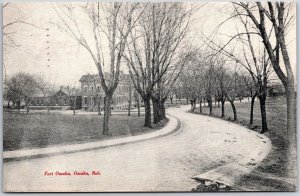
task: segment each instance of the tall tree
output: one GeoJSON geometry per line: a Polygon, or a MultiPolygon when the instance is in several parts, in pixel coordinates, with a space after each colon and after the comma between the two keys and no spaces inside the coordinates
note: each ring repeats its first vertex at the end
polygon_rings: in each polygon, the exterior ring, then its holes
{"type": "Polygon", "coordinates": [[[172,66],[170,66],[168,70],[162,77],[160,81],[154,88],[154,92],[152,98],[154,117],[154,123],[156,119],[156,123],[166,118],[165,109],[165,102],[172,90],[174,85],[176,82],[178,78],[183,71],[186,64],[188,64],[194,54],[194,50],[190,50],[192,51],[185,52],[181,54],[178,62],[174,62],[172,66]]]}
{"type": "Polygon", "coordinates": [[[109,122],[111,110],[112,97],[114,92],[118,85],[121,65],[121,61],[125,48],[125,44],[130,31],[136,21],[133,20],[137,4],[123,3],[114,2],[112,3],[91,3],[65,4],[62,6],[56,6],[55,10],[61,22],[58,26],[72,38],[87,50],[94,62],[98,70],[102,88],[105,94],[104,101],[104,109],[103,132],[104,135],[109,135],[109,122]],[[104,57],[105,50],[103,44],[107,42],[108,50],[107,54],[109,58],[104,57]],[[104,73],[105,65],[109,67],[108,75],[104,73]],[[88,37],[85,33],[82,33],[88,31],[89,35],[88,37]],[[94,38],[90,43],[88,38],[94,38]],[[86,24],[83,20],[87,20],[89,25],[86,24]]]}
{"type": "Polygon", "coordinates": [[[141,16],[138,24],[132,30],[129,37],[126,52],[124,56],[128,63],[129,72],[130,74],[135,88],[140,95],[144,102],[145,108],[145,122],[144,126],[151,127],[151,112],[150,101],[157,98],[155,94],[153,98],[153,89],[161,86],[162,77],[165,75],[177,56],[177,51],[185,36],[188,27],[191,11],[184,6],[183,3],[148,3],[144,5],[145,10],[141,16]]]}
{"type": "MultiPolygon", "coordinates": [[[[236,6],[234,6],[234,12],[233,16],[238,19],[237,20],[241,26],[236,29],[237,33],[233,36],[230,36],[229,40],[226,44],[222,45],[217,44],[216,42],[212,40],[208,41],[211,48],[229,58],[235,61],[244,68],[245,68],[251,77],[256,88],[256,93],[252,96],[254,96],[251,103],[254,104],[254,100],[256,96],[259,98],[261,117],[262,128],[261,133],[263,133],[268,130],[267,119],[266,106],[267,90],[267,86],[270,75],[272,71],[270,64],[270,59],[267,54],[264,44],[260,42],[261,38],[260,33],[252,30],[252,25],[250,21],[249,17],[244,17],[243,12],[236,6]],[[231,44],[234,40],[236,41],[234,44],[234,48],[230,49],[231,44]],[[239,48],[239,50],[235,49],[239,48]]],[[[238,96],[241,97],[244,93],[244,87],[235,86],[237,87],[235,89],[238,96]]],[[[271,39],[273,28],[271,28],[266,36],[271,39]]],[[[250,123],[254,122],[253,121],[252,114],[250,111],[250,123]]],[[[243,84],[243,82],[239,82],[238,84],[243,84]]]]}
{"type": "Polygon", "coordinates": [[[8,79],[7,82],[7,90],[12,93],[10,94],[13,95],[9,98],[11,98],[13,102],[17,104],[18,111],[20,112],[21,105],[24,101],[25,105],[27,114],[29,113],[30,107],[30,106],[32,99],[36,94],[38,90],[37,85],[38,87],[37,81],[34,75],[29,74],[21,72],[20,72],[16,74],[15,74],[8,79]]]}
{"type": "Polygon", "coordinates": [[[42,93],[46,106],[47,112],[48,114],[50,110],[51,99],[51,96],[55,94],[56,93],[54,85],[49,82],[51,81],[47,81],[44,76],[40,75],[38,76],[36,76],[37,86],[38,91],[42,93]]]}
{"type": "Polygon", "coordinates": [[[204,84],[205,94],[205,98],[208,104],[209,108],[209,115],[212,115],[213,111],[212,105],[213,101],[213,96],[216,90],[216,64],[217,58],[209,56],[207,58],[207,64],[205,65],[204,84]]]}
{"type": "Polygon", "coordinates": [[[244,82],[248,90],[248,101],[250,96],[251,100],[250,115],[249,125],[253,124],[254,108],[255,100],[257,96],[256,87],[256,86],[251,76],[244,75],[243,78],[244,78],[244,82]]]}
{"type": "MultiPolygon", "coordinates": [[[[290,172],[294,172],[296,165],[296,155],[294,154],[296,147],[296,99],[294,75],[292,69],[289,53],[286,41],[287,30],[294,16],[290,12],[295,5],[293,2],[271,2],[263,3],[259,2],[253,3],[246,3],[240,2],[242,3],[233,3],[240,8],[238,14],[242,17],[248,17],[259,34],[267,52],[271,63],[274,70],[284,86],[286,93],[287,115],[287,138],[289,146],[289,152],[288,156],[289,164],[288,168],[290,172]],[[272,37],[274,37],[275,41],[269,38],[269,33],[272,29],[272,37]],[[282,57],[284,67],[280,66],[282,57]]],[[[289,174],[296,175],[291,173],[289,174]]]]}
{"type": "Polygon", "coordinates": [[[221,117],[225,117],[225,110],[226,94],[228,87],[228,75],[227,70],[225,67],[225,61],[219,61],[218,65],[217,66],[216,75],[218,91],[218,98],[221,103],[221,117]]]}

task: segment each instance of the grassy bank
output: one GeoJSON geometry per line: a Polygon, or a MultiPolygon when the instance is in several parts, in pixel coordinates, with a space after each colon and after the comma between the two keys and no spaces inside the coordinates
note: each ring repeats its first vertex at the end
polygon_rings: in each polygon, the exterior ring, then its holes
{"type": "MultiPolygon", "coordinates": [[[[268,98],[266,103],[267,115],[267,119],[269,131],[264,134],[272,140],[272,149],[270,153],[266,158],[251,174],[243,176],[241,180],[238,182],[237,187],[242,190],[251,190],[274,191],[294,191],[295,189],[294,180],[287,175],[287,161],[286,122],[286,103],[284,97],[279,97],[277,98],[268,98]]],[[[237,116],[238,118],[236,123],[246,126],[249,126],[250,116],[250,101],[245,100],[242,102],[236,101],[237,116]]],[[[260,132],[261,125],[259,103],[256,99],[254,110],[254,125],[250,127],[255,131],[260,132]]],[[[233,120],[233,113],[230,104],[225,104],[225,116],[224,120],[233,120]]],[[[213,116],[221,118],[221,108],[216,105],[213,105],[213,116]]],[[[209,107],[203,107],[203,114],[209,115],[209,107]]],[[[195,113],[199,113],[199,108],[196,108],[195,113]]]]}
{"type": "Polygon", "coordinates": [[[139,117],[135,115],[127,116],[127,114],[112,115],[110,121],[110,132],[113,136],[106,136],[102,134],[102,130],[103,116],[99,116],[94,114],[90,115],[66,115],[62,114],[30,113],[28,114],[5,111],[3,115],[3,130],[4,128],[3,139],[4,151],[17,150],[17,149],[34,148],[45,147],[55,145],[61,145],[77,143],[82,143],[120,137],[131,136],[141,134],[162,128],[167,123],[165,122],[154,126],[154,129],[143,127],[144,120],[144,116],[139,117]]]}

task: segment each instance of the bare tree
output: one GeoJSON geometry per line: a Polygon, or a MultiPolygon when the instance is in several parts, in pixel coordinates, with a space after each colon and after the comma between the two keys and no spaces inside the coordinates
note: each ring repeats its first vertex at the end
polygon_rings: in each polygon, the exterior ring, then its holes
{"type": "MultiPolygon", "coordinates": [[[[19,32],[18,33],[15,29],[16,26],[20,25],[24,25],[36,28],[37,29],[41,28],[40,27],[27,21],[22,17],[15,18],[15,17],[9,20],[5,20],[3,21],[4,23],[2,27],[3,33],[3,39],[4,43],[3,44],[4,48],[7,47],[16,48],[21,46],[20,44],[15,41],[15,37],[19,32]]],[[[3,3],[2,6],[3,12],[6,12],[12,4],[12,2],[5,2],[7,3],[3,3]]]]}
{"type": "Polygon", "coordinates": [[[14,107],[15,104],[15,95],[10,86],[11,85],[13,84],[10,84],[12,81],[6,79],[4,82],[3,91],[3,99],[7,101],[7,108],[10,108],[10,103],[11,101],[14,107]]]}
{"type": "Polygon", "coordinates": [[[130,116],[131,115],[132,101],[134,93],[133,90],[135,89],[132,87],[132,83],[130,77],[126,77],[124,82],[127,82],[125,84],[127,85],[125,86],[124,87],[125,91],[126,89],[125,94],[126,92],[125,97],[125,98],[128,103],[128,116],[130,116]]]}
{"type": "Polygon", "coordinates": [[[133,93],[133,94],[136,104],[136,106],[138,110],[138,117],[140,117],[140,95],[135,89],[133,93]]]}
{"type": "Polygon", "coordinates": [[[113,94],[118,85],[120,71],[121,61],[125,48],[125,44],[132,27],[135,23],[132,16],[135,14],[137,4],[121,3],[114,2],[115,3],[89,3],[81,4],[83,3],[69,5],[65,4],[62,6],[56,6],[55,10],[62,23],[58,25],[60,28],[87,50],[94,62],[97,68],[102,88],[105,94],[104,101],[104,109],[103,132],[104,135],[109,135],[109,117],[111,113],[111,103],[113,94]],[[108,42],[108,51],[109,60],[105,58],[102,44],[108,42]],[[93,39],[92,43],[88,42],[88,38],[83,32],[88,30],[93,39]],[[82,19],[87,19],[90,25],[83,26],[82,19]],[[104,75],[104,68],[106,64],[109,68],[109,73],[104,75]]]}
{"type": "Polygon", "coordinates": [[[257,96],[256,87],[254,82],[251,76],[244,75],[243,78],[244,78],[244,82],[248,90],[248,99],[249,97],[251,98],[250,117],[249,123],[250,125],[253,124],[253,115],[254,109],[255,99],[257,96]]]}
{"type": "Polygon", "coordinates": [[[37,83],[37,87],[38,91],[40,91],[43,95],[45,101],[47,113],[49,113],[50,109],[51,100],[51,96],[52,96],[56,93],[54,85],[49,82],[51,81],[47,81],[44,77],[40,75],[41,76],[36,76],[37,83]]]}
{"type": "MultiPolygon", "coordinates": [[[[16,30],[16,27],[21,26],[27,26],[32,27],[36,29],[39,29],[40,27],[27,21],[24,17],[20,17],[16,18],[15,17],[11,17],[9,20],[5,19],[6,20],[3,20],[2,30],[3,36],[3,52],[5,52],[10,48],[11,48],[15,49],[20,47],[22,45],[16,41],[15,37],[19,35],[21,33],[16,30]]],[[[12,4],[12,2],[5,2],[7,3],[2,3],[2,9],[4,13],[8,11],[10,8],[12,4]]],[[[6,66],[4,61],[3,60],[4,76],[5,81],[6,79],[6,66]]]]}
{"type": "Polygon", "coordinates": [[[10,77],[7,81],[7,89],[11,94],[12,95],[10,98],[13,102],[17,104],[18,111],[20,112],[21,104],[23,101],[25,104],[27,114],[29,113],[30,107],[31,102],[33,97],[36,95],[37,91],[37,82],[35,76],[27,73],[20,72],[10,77]]]}
{"type": "Polygon", "coordinates": [[[173,87],[170,91],[169,95],[170,103],[173,104],[174,94],[174,90],[173,87]]]}
{"type": "Polygon", "coordinates": [[[202,51],[199,51],[195,50],[195,51],[191,56],[190,60],[185,63],[186,64],[183,72],[180,77],[182,84],[187,91],[185,93],[189,98],[191,105],[191,109],[193,112],[196,107],[196,101],[198,97],[199,105],[199,109],[201,114],[202,112],[202,100],[204,99],[205,95],[205,88],[204,88],[206,80],[205,75],[207,62],[206,59],[206,53],[202,51]]]}
{"type": "MultiPolygon", "coordinates": [[[[195,105],[195,101],[197,97],[196,91],[196,87],[197,87],[195,82],[193,73],[191,70],[187,69],[186,68],[184,72],[180,74],[179,81],[180,79],[181,88],[179,88],[183,90],[179,91],[178,89],[178,93],[182,94],[181,91],[185,91],[182,93],[183,95],[184,94],[188,102],[189,101],[190,101],[191,107],[191,111],[193,112],[196,106],[195,105]]],[[[182,97],[180,96],[179,96],[180,98],[182,97]]]]}
{"type": "Polygon", "coordinates": [[[145,106],[145,122],[144,126],[151,127],[151,114],[150,99],[156,99],[157,94],[153,96],[153,89],[156,85],[159,89],[162,78],[166,73],[176,58],[177,54],[177,50],[182,41],[185,36],[186,31],[188,27],[191,11],[185,8],[182,3],[149,3],[145,5],[145,10],[140,18],[138,25],[134,27],[130,33],[127,50],[124,56],[129,63],[128,64],[129,71],[135,88],[142,98],[145,106]]]}
{"type": "Polygon", "coordinates": [[[261,38],[269,57],[272,67],[284,86],[286,92],[287,114],[287,138],[290,150],[288,156],[289,163],[288,167],[290,172],[295,171],[295,154],[291,153],[296,149],[296,99],[294,75],[292,71],[288,48],[287,49],[286,37],[287,31],[289,26],[293,20],[293,14],[290,14],[291,9],[295,6],[295,2],[271,2],[263,3],[259,2],[253,3],[246,3],[241,2],[233,4],[238,7],[238,14],[242,17],[246,17],[250,19],[255,29],[261,38]],[[272,32],[272,37],[274,37],[275,41],[269,38],[269,32],[272,32]],[[281,62],[280,58],[282,58],[284,67],[280,66],[281,62]]]}
{"type": "Polygon", "coordinates": [[[217,80],[218,94],[218,98],[221,103],[221,117],[225,117],[225,107],[226,97],[226,93],[228,89],[228,75],[227,70],[225,67],[225,61],[219,61],[218,66],[217,64],[216,76],[217,80]]]}
{"type": "MultiPolygon", "coordinates": [[[[254,104],[254,100],[257,95],[260,102],[261,119],[262,125],[262,129],[261,134],[268,130],[265,104],[267,95],[267,86],[270,74],[272,73],[272,71],[269,58],[267,56],[265,47],[261,45],[257,38],[261,38],[259,33],[251,31],[252,25],[251,25],[248,17],[245,18],[239,9],[234,5],[234,15],[242,25],[244,31],[240,32],[241,28],[237,28],[237,34],[231,37],[231,39],[225,44],[221,46],[215,42],[211,40],[209,41],[210,47],[214,49],[215,51],[220,52],[224,55],[242,65],[242,67],[246,69],[251,77],[255,85],[256,89],[256,93],[255,93],[251,103],[254,104]],[[232,40],[236,40],[239,44],[240,43],[239,47],[240,49],[237,55],[234,49],[228,49],[232,40]]],[[[244,93],[244,87],[236,87],[236,92],[239,97],[242,97],[244,93]]],[[[250,124],[253,123],[252,112],[250,112],[250,124]]],[[[273,28],[268,33],[268,40],[272,34],[273,28]]],[[[235,43],[235,48],[237,47],[235,43]]]]}
{"type": "Polygon", "coordinates": [[[233,116],[234,114],[233,120],[236,121],[237,119],[237,115],[236,108],[234,103],[236,98],[237,93],[238,77],[239,77],[238,73],[235,68],[235,71],[230,73],[229,72],[229,77],[227,77],[227,79],[229,84],[227,88],[226,95],[226,97],[228,101],[231,105],[233,112],[233,116]]]}
{"type": "Polygon", "coordinates": [[[208,56],[210,57],[207,57],[207,62],[204,68],[205,70],[204,76],[204,80],[205,98],[208,104],[209,108],[209,115],[212,115],[212,108],[213,96],[216,90],[216,66],[217,58],[212,57],[208,56]]]}

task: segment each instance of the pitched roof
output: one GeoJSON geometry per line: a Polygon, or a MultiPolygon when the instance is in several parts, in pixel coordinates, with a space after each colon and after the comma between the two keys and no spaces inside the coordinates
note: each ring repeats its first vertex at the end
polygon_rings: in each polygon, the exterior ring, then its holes
{"type": "MultiPolygon", "coordinates": [[[[87,75],[83,75],[80,79],[79,81],[82,82],[90,82],[96,80],[96,81],[100,81],[100,78],[98,74],[85,74],[87,75]]],[[[130,80],[130,75],[122,72],[120,70],[119,80],[122,81],[126,81],[130,80]]],[[[109,73],[105,72],[104,75],[105,73],[105,78],[108,78],[109,77],[109,73]]]]}
{"type": "Polygon", "coordinates": [[[81,82],[84,81],[91,81],[98,76],[94,74],[93,75],[89,74],[85,74],[87,75],[83,75],[80,79],[79,81],[81,82]]]}

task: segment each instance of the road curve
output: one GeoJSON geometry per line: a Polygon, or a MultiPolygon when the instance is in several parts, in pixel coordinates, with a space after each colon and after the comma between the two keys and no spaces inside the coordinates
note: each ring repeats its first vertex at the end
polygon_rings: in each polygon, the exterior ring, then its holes
{"type": "Polygon", "coordinates": [[[66,192],[79,191],[83,192],[122,191],[189,191],[197,185],[197,182],[190,177],[192,177],[212,171],[217,171],[218,168],[237,163],[241,166],[257,165],[268,153],[271,145],[269,140],[265,137],[261,137],[257,134],[241,126],[220,119],[188,113],[187,114],[188,106],[183,106],[179,108],[170,108],[166,111],[180,120],[182,124],[182,131],[171,134],[164,137],[154,139],[141,142],[84,152],[74,153],[21,161],[6,162],[3,166],[3,190],[7,192],[21,192],[25,191],[36,192],[50,191],[51,192],[66,192]],[[72,173],[76,171],[80,172],[85,171],[89,173],[89,176],[76,175],[66,176],[56,176],[55,171],[72,173]],[[91,175],[93,171],[99,171],[102,175],[91,175]],[[44,176],[45,172],[49,173],[53,172],[53,176],[44,176]]]}

